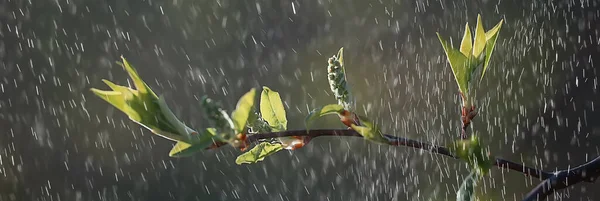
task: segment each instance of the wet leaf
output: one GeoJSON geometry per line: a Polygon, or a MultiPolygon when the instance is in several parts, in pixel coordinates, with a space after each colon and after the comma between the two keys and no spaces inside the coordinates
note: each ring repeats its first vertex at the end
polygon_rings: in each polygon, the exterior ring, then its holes
{"type": "Polygon", "coordinates": [[[369,140],[381,143],[387,144],[389,142],[388,141],[383,135],[377,126],[374,124],[367,118],[363,116],[359,116],[360,122],[362,124],[361,126],[354,124],[351,125],[353,129],[365,138],[369,140]]]}
{"type": "Polygon", "coordinates": [[[483,51],[485,47],[486,43],[486,38],[485,33],[480,15],[478,15],[477,20],[477,24],[473,43],[473,52],[472,54],[475,59],[479,59],[481,54],[483,51]]]}
{"type": "Polygon", "coordinates": [[[466,23],[465,28],[465,33],[464,33],[460,48],[460,52],[464,55],[468,56],[471,54],[472,50],[472,40],[471,31],[468,25],[468,23],[466,23]]]}
{"type": "Polygon", "coordinates": [[[96,95],[109,103],[127,115],[133,121],[152,131],[154,133],[169,140],[190,142],[190,134],[195,132],[180,121],[175,116],[164,102],[164,100],[161,101],[157,96],[141,79],[133,67],[127,62],[125,58],[122,58],[123,63],[121,65],[126,70],[133,82],[136,89],[129,88],[124,86],[117,85],[107,80],[102,80],[114,91],[105,91],[92,88],[91,91],[96,95]]]}
{"type": "Polygon", "coordinates": [[[327,115],[333,114],[337,114],[340,115],[344,111],[344,107],[342,105],[336,104],[330,104],[319,108],[318,108],[310,112],[308,116],[306,117],[305,122],[307,129],[309,128],[312,123],[313,122],[320,117],[327,115]]]}
{"type": "Polygon", "coordinates": [[[190,156],[207,148],[211,146],[214,142],[215,132],[214,128],[208,128],[203,133],[198,136],[193,136],[194,140],[191,142],[184,142],[180,141],[176,143],[176,144],[171,150],[169,154],[170,157],[185,157],[190,156]]]}
{"type": "Polygon", "coordinates": [[[257,145],[249,151],[244,153],[237,157],[236,162],[238,165],[246,163],[250,164],[259,162],[264,160],[264,158],[279,151],[283,149],[283,145],[277,143],[263,142],[257,145]]]}
{"type": "Polygon", "coordinates": [[[234,130],[235,126],[232,120],[225,110],[222,109],[221,104],[205,96],[202,99],[202,107],[204,112],[211,127],[215,128],[218,137],[224,141],[230,140],[237,134],[234,130]]]}
{"type": "Polygon", "coordinates": [[[459,51],[451,47],[451,45],[441,37],[438,32],[438,37],[442,45],[447,57],[448,62],[449,62],[456,81],[460,91],[464,94],[468,94],[469,79],[470,81],[469,65],[468,58],[459,51]]]}
{"type": "Polygon", "coordinates": [[[486,52],[484,64],[483,69],[481,76],[480,81],[482,80],[488,68],[489,63],[496,43],[500,29],[501,29],[503,23],[502,19],[496,26],[487,32],[486,33],[486,49],[485,47],[486,52]]]}
{"type": "Polygon", "coordinates": [[[159,96],[159,107],[161,111],[161,112],[166,118],[169,124],[174,126],[174,127],[178,133],[180,133],[184,134],[189,138],[192,133],[195,133],[195,131],[185,125],[184,123],[177,119],[175,115],[170,109],[166,103],[166,102],[163,96],[159,96]]]}
{"type": "Polygon", "coordinates": [[[232,119],[235,126],[235,129],[237,133],[239,133],[243,132],[244,128],[245,128],[254,105],[256,90],[253,88],[248,92],[241,97],[238,102],[236,108],[232,113],[232,119]]]}
{"type": "Polygon", "coordinates": [[[472,168],[477,170],[480,175],[485,175],[493,165],[493,162],[490,157],[486,149],[481,146],[479,138],[475,135],[472,135],[470,139],[464,140],[458,140],[454,142],[453,146],[451,146],[451,151],[458,157],[468,162],[472,168]]]}
{"type": "Polygon", "coordinates": [[[278,92],[273,91],[267,87],[263,87],[263,92],[262,90],[261,96],[260,109],[262,117],[271,127],[273,132],[283,131],[287,130],[287,122],[285,110],[282,102],[278,92]]]}
{"type": "Polygon", "coordinates": [[[345,77],[346,74],[345,73],[345,67],[344,63],[343,54],[344,49],[342,46],[339,50],[337,55],[338,61],[341,67],[342,71],[345,77]]]}
{"type": "Polygon", "coordinates": [[[463,181],[458,191],[457,190],[457,195],[456,200],[459,201],[475,201],[476,199],[474,188],[476,185],[478,177],[477,172],[478,171],[472,171],[463,181]]]}

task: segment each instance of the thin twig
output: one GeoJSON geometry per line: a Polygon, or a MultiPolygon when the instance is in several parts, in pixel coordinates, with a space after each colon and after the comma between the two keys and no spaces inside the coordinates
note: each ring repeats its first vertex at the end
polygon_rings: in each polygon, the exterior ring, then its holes
{"type": "MultiPolygon", "coordinates": [[[[362,137],[360,134],[353,130],[337,129],[316,129],[314,130],[291,130],[280,132],[276,132],[255,134],[248,136],[247,141],[248,144],[255,143],[262,139],[268,139],[280,137],[285,137],[298,136],[314,138],[324,136],[339,136],[362,137]]],[[[394,136],[385,134],[385,137],[390,141],[389,145],[396,146],[405,146],[429,151],[430,152],[443,155],[454,158],[458,158],[452,154],[448,148],[442,146],[434,145],[416,140],[394,136]]],[[[543,180],[551,177],[553,174],[534,168],[500,158],[496,158],[494,165],[500,168],[507,169],[519,172],[529,176],[543,180]]]]}

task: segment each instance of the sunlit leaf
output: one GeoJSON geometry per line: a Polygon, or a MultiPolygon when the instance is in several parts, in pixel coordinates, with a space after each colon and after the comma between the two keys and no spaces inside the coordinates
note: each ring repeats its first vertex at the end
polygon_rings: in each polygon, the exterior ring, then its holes
{"type": "Polygon", "coordinates": [[[241,133],[244,129],[246,126],[246,124],[251,113],[252,113],[252,109],[254,105],[256,90],[253,88],[248,92],[241,97],[238,102],[236,108],[233,112],[231,117],[234,123],[236,132],[241,133]]]}
{"type": "Polygon", "coordinates": [[[127,72],[132,80],[136,88],[139,92],[143,94],[147,93],[151,95],[156,97],[156,94],[150,90],[146,83],[140,78],[137,72],[128,62],[123,56],[121,56],[122,62],[123,63],[119,63],[120,65],[124,67],[127,72]]]}
{"type": "Polygon", "coordinates": [[[340,114],[344,111],[344,107],[342,105],[336,104],[331,104],[318,108],[310,112],[310,114],[306,117],[305,122],[307,129],[309,128],[312,123],[313,122],[320,117],[327,115],[334,114],[340,114]]]}
{"type": "Polygon", "coordinates": [[[123,86],[117,85],[107,80],[102,80],[114,91],[105,91],[92,88],[92,92],[124,113],[133,121],[152,131],[154,133],[162,137],[172,140],[190,142],[189,134],[196,132],[180,122],[166,105],[163,100],[161,101],[156,95],[141,79],[133,67],[123,57],[121,66],[126,70],[133,82],[136,89],[123,86]]]}
{"type": "Polygon", "coordinates": [[[205,149],[209,147],[214,143],[214,139],[215,133],[214,128],[209,128],[198,136],[192,136],[193,140],[189,143],[180,141],[176,143],[176,144],[171,150],[169,154],[170,157],[185,157],[190,156],[205,149]]]}
{"type": "Polygon", "coordinates": [[[263,87],[263,90],[261,94],[260,110],[263,118],[271,127],[274,132],[287,130],[287,121],[286,116],[285,109],[282,102],[278,92],[273,91],[267,87],[263,87]]]}
{"type": "Polygon", "coordinates": [[[451,47],[451,45],[441,37],[438,32],[438,37],[442,45],[447,57],[448,62],[449,62],[456,81],[459,87],[460,91],[464,94],[468,93],[468,88],[470,77],[469,69],[468,65],[468,58],[459,51],[451,47]]]}
{"type": "Polygon", "coordinates": [[[342,69],[342,72],[344,73],[344,77],[346,75],[345,71],[345,67],[344,63],[343,54],[344,49],[342,46],[339,50],[337,55],[338,61],[339,62],[342,69]]]}
{"type": "Polygon", "coordinates": [[[498,37],[499,31],[501,28],[503,23],[502,19],[497,25],[486,33],[486,46],[485,59],[483,69],[481,76],[480,81],[482,80],[488,68],[489,63],[498,37]]]}
{"type": "Polygon", "coordinates": [[[465,33],[464,33],[460,48],[460,52],[464,55],[468,56],[471,54],[472,48],[472,40],[471,31],[467,23],[465,26],[465,33]]]}
{"type": "Polygon", "coordinates": [[[361,135],[365,138],[369,140],[386,144],[388,141],[383,135],[377,126],[367,118],[363,116],[359,116],[360,122],[363,125],[359,126],[355,124],[351,125],[352,129],[359,133],[361,135]]]}
{"type": "Polygon", "coordinates": [[[458,191],[457,190],[457,195],[456,200],[459,201],[475,201],[476,199],[474,188],[476,185],[478,178],[477,171],[472,171],[463,181],[458,191]]]}
{"type": "Polygon", "coordinates": [[[259,162],[264,160],[264,158],[279,151],[283,149],[283,145],[277,143],[263,142],[257,145],[249,151],[244,153],[237,157],[236,162],[236,164],[240,165],[241,164],[247,163],[249,164],[259,162]]]}
{"type": "Polygon", "coordinates": [[[475,135],[472,135],[470,139],[462,140],[456,140],[450,150],[458,157],[466,161],[470,164],[472,168],[476,169],[480,175],[485,175],[493,165],[493,161],[491,159],[485,148],[481,146],[479,138],[475,135]]]}
{"type": "Polygon", "coordinates": [[[473,51],[472,55],[476,58],[474,59],[479,59],[479,58],[485,47],[486,43],[486,38],[485,33],[480,15],[478,15],[477,20],[477,24],[474,38],[473,51]]]}

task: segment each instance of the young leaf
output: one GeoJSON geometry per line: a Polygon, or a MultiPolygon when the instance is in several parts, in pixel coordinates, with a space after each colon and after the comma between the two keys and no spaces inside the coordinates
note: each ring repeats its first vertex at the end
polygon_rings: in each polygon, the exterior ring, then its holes
{"type": "Polygon", "coordinates": [[[331,114],[340,114],[344,111],[344,107],[342,105],[336,104],[331,104],[318,108],[310,112],[310,114],[306,117],[305,122],[307,129],[309,128],[309,127],[312,123],[313,122],[320,117],[331,114]]]}
{"type": "Polygon", "coordinates": [[[274,132],[287,130],[287,121],[286,116],[285,109],[282,102],[278,92],[273,91],[267,87],[263,87],[263,90],[261,94],[260,110],[263,118],[271,127],[274,132]]]}
{"type": "Polygon", "coordinates": [[[377,126],[373,124],[370,120],[363,116],[359,116],[360,122],[363,125],[361,126],[354,124],[351,125],[352,129],[353,129],[365,138],[369,140],[386,144],[388,143],[388,141],[383,135],[377,126]]]}
{"type": "Polygon", "coordinates": [[[169,154],[170,157],[185,157],[190,156],[207,148],[211,146],[214,142],[215,131],[214,128],[209,128],[201,134],[195,138],[192,142],[185,142],[181,141],[177,142],[175,146],[171,150],[169,154]]]}
{"type": "Polygon", "coordinates": [[[256,113],[254,111],[250,116],[247,124],[249,128],[250,128],[252,133],[258,133],[271,132],[271,128],[269,124],[256,113]]]}
{"type": "Polygon", "coordinates": [[[161,102],[157,96],[141,79],[133,67],[122,57],[123,62],[121,65],[127,72],[134,83],[135,89],[117,85],[107,80],[102,80],[114,91],[104,91],[93,88],[91,90],[93,93],[123,112],[133,121],[152,131],[154,133],[165,138],[176,141],[189,141],[189,135],[196,132],[180,122],[164,104],[161,107],[161,102]]]}
{"type": "Polygon", "coordinates": [[[220,103],[217,102],[205,96],[203,96],[201,105],[208,120],[212,127],[214,127],[217,131],[218,136],[226,137],[230,137],[236,134],[234,131],[235,126],[232,120],[225,110],[222,109],[220,103]]]}
{"type": "Polygon", "coordinates": [[[480,81],[482,80],[488,67],[491,57],[493,51],[495,46],[498,35],[503,23],[502,19],[497,25],[486,33],[486,46],[485,59],[480,81]]]}
{"type": "Polygon", "coordinates": [[[456,200],[459,201],[475,201],[475,193],[474,188],[476,184],[478,178],[477,171],[472,171],[463,181],[458,191],[457,192],[457,196],[456,200]]]}
{"type": "Polygon", "coordinates": [[[252,108],[254,105],[255,96],[256,92],[254,88],[241,97],[237,104],[236,108],[233,112],[232,115],[232,119],[234,123],[236,132],[239,133],[243,132],[249,117],[252,111],[252,108]]]}
{"type": "Polygon", "coordinates": [[[283,145],[277,143],[263,142],[257,145],[249,151],[244,153],[237,157],[236,162],[238,165],[246,163],[250,164],[252,163],[256,163],[264,160],[264,158],[279,151],[283,149],[283,145]]]}
{"type": "Polygon", "coordinates": [[[468,25],[468,23],[466,23],[465,28],[465,33],[464,33],[460,48],[460,51],[463,55],[468,56],[471,54],[472,48],[472,40],[471,31],[468,25]]]}
{"type": "Polygon", "coordinates": [[[471,139],[463,140],[456,140],[450,150],[458,157],[466,161],[470,164],[472,168],[476,169],[480,175],[485,175],[489,170],[493,164],[491,159],[487,152],[481,145],[479,139],[476,135],[472,135],[471,139]]]}
{"type": "Polygon", "coordinates": [[[344,78],[346,74],[345,73],[343,54],[343,52],[344,48],[342,46],[339,50],[337,55],[338,61],[341,67],[342,71],[344,75],[344,78]]]}
{"type": "Polygon", "coordinates": [[[166,119],[169,124],[169,125],[173,125],[177,132],[182,134],[188,138],[193,134],[196,134],[196,132],[187,126],[179,120],[177,118],[173,112],[170,109],[166,103],[166,102],[163,96],[160,96],[158,101],[160,110],[166,119]]]}
{"type": "Polygon", "coordinates": [[[139,76],[137,72],[128,62],[123,56],[121,56],[122,62],[123,63],[118,63],[122,66],[123,66],[128,73],[130,77],[133,81],[136,88],[139,92],[143,94],[148,93],[156,97],[156,94],[150,90],[148,86],[146,84],[139,76]]]}
{"type": "Polygon", "coordinates": [[[477,24],[475,33],[475,37],[473,47],[473,51],[472,55],[476,58],[474,59],[479,59],[481,54],[483,51],[485,47],[486,43],[486,38],[484,29],[482,24],[481,17],[482,16],[478,15],[477,20],[477,24]]]}
{"type": "Polygon", "coordinates": [[[469,69],[468,58],[459,51],[451,47],[451,45],[441,37],[438,32],[438,37],[442,45],[447,57],[448,62],[449,62],[456,81],[460,91],[464,94],[468,94],[468,88],[470,77],[470,73],[466,71],[470,70],[469,69]]]}

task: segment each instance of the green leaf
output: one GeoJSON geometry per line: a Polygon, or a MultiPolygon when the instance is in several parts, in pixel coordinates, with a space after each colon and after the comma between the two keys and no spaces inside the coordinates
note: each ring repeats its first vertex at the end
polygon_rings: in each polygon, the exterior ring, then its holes
{"type": "Polygon", "coordinates": [[[267,87],[263,87],[263,90],[261,94],[260,110],[263,118],[271,127],[273,132],[275,132],[287,130],[287,122],[285,110],[282,102],[278,92],[273,91],[267,87]]]}
{"type": "Polygon", "coordinates": [[[369,140],[381,143],[387,144],[389,142],[388,141],[383,135],[377,126],[374,124],[367,118],[363,116],[359,116],[360,124],[361,122],[362,126],[360,126],[353,124],[351,125],[352,129],[353,129],[365,138],[369,140]]]}
{"type": "Polygon", "coordinates": [[[343,75],[344,73],[344,77],[346,75],[345,70],[345,68],[343,56],[343,52],[344,48],[342,46],[339,50],[337,55],[338,61],[339,62],[342,69],[343,75]]]}
{"type": "Polygon", "coordinates": [[[468,23],[466,23],[465,28],[465,33],[464,33],[460,48],[460,51],[463,55],[468,56],[469,56],[472,50],[472,40],[471,31],[468,25],[468,23]]]}
{"type": "Polygon", "coordinates": [[[306,117],[305,122],[307,129],[308,129],[311,124],[318,118],[326,115],[335,114],[341,115],[341,114],[344,110],[344,106],[337,104],[330,104],[319,108],[318,108],[310,112],[310,114],[306,117]]]}
{"type": "Polygon", "coordinates": [[[498,34],[500,29],[501,29],[503,22],[503,18],[501,21],[496,24],[493,28],[489,30],[485,33],[486,39],[486,41],[488,41],[490,40],[498,34]]]}
{"type": "Polygon", "coordinates": [[[457,157],[462,159],[468,162],[473,169],[477,170],[480,175],[485,175],[493,165],[493,162],[488,154],[486,149],[481,146],[479,138],[475,135],[472,135],[470,139],[464,140],[456,140],[451,148],[451,150],[457,157]]]}
{"type": "Polygon", "coordinates": [[[139,121],[141,119],[140,115],[127,104],[125,96],[131,94],[123,94],[122,92],[116,91],[108,91],[100,90],[93,88],[90,90],[96,95],[112,105],[116,108],[120,110],[129,116],[130,119],[139,121]]]}
{"type": "Polygon", "coordinates": [[[159,102],[159,107],[162,113],[166,118],[166,119],[170,125],[173,125],[177,132],[180,133],[189,138],[193,132],[194,133],[196,132],[195,131],[188,127],[182,122],[178,120],[174,113],[170,110],[163,96],[160,96],[159,99],[158,104],[159,102]]]}
{"type": "Polygon", "coordinates": [[[220,103],[209,98],[205,96],[202,98],[201,105],[208,121],[211,127],[214,127],[219,135],[224,138],[228,138],[236,135],[234,128],[235,126],[232,120],[225,110],[222,109],[220,103]]]}
{"type": "Polygon", "coordinates": [[[257,145],[249,151],[242,154],[236,159],[236,164],[241,165],[239,164],[249,163],[247,164],[256,163],[264,160],[264,158],[279,151],[283,149],[283,145],[276,143],[263,142],[257,145]]]}
{"type": "Polygon", "coordinates": [[[493,51],[498,37],[499,31],[501,28],[503,23],[502,19],[496,26],[487,32],[486,33],[486,50],[485,61],[483,69],[481,76],[480,81],[482,80],[488,67],[491,57],[493,51]]]}
{"type": "Polygon", "coordinates": [[[464,94],[468,94],[468,89],[470,77],[470,73],[467,71],[470,69],[468,65],[469,65],[468,58],[459,51],[451,47],[451,45],[446,41],[437,33],[439,39],[442,45],[447,57],[448,62],[449,62],[456,81],[460,91],[464,94]]]}
{"type": "Polygon", "coordinates": [[[458,191],[457,190],[457,195],[456,200],[459,201],[475,201],[476,199],[474,188],[476,185],[478,177],[477,172],[478,171],[472,171],[463,181],[458,191]]]}
{"type": "Polygon", "coordinates": [[[168,107],[164,104],[164,100],[161,101],[157,96],[141,79],[133,67],[127,62],[125,58],[122,58],[123,63],[121,65],[126,70],[133,82],[136,89],[129,88],[124,86],[117,85],[107,80],[102,80],[114,91],[105,91],[92,88],[91,91],[96,95],[109,103],[127,115],[133,121],[152,131],[154,133],[165,138],[176,141],[190,141],[189,137],[194,131],[186,126],[178,120],[168,107]]]}
{"type": "Polygon", "coordinates": [[[481,16],[479,15],[478,14],[477,23],[475,34],[475,38],[473,46],[473,53],[472,55],[476,58],[474,59],[479,59],[479,58],[485,47],[486,43],[486,38],[484,29],[482,23],[481,16]]]}
{"type": "Polygon", "coordinates": [[[236,108],[233,112],[231,117],[234,123],[236,132],[239,133],[243,132],[254,105],[256,90],[253,88],[248,92],[241,97],[238,102],[236,108]]]}
{"type": "Polygon", "coordinates": [[[214,142],[215,131],[214,128],[208,128],[205,132],[198,136],[192,136],[195,137],[193,141],[189,143],[180,141],[176,143],[176,144],[171,150],[169,154],[170,157],[185,157],[190,156],[207,148],[211,146],[214,142]]]}
{"type": "Polygon", "coordinates": [[[118,63],[123,67],[124,67],[127,72],[132,80],[136,88],[139,92],[143,94],[148,93],[156,97],[156,94],[153,93],[147,85],[139,76],[137,72],[128,62],[123,56],[121,56],[122,62],[123,63],[118,63]]]}

